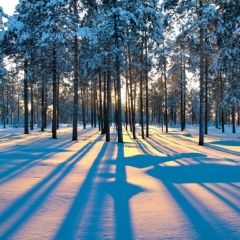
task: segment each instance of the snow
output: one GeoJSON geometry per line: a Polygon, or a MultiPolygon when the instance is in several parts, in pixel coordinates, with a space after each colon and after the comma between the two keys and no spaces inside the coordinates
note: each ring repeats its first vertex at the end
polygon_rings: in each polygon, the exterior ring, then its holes
{"type": "Polygon", "coordinates": [[[226,126],[226,132],[222,134],[220,129],[209,127],[209,134],[205,136],[205,147],[198,146],[198,127],[188,127],[186,131],[182,132],[177,128],[170,128],[168,133],[162,132],[161,128],[151,125],[150,132],[150,138],[142,140],[139,134],[137,140],[132,140],[131,135],[124,129],[124,143],[118,143],[116,130],[111,127],[111,142],[105,143],[105,136],[99,133],[98,129],[89,127],[84,130],[79,127],[79,139],[76,143],[71,141],[72,128],[68,127],[61,127],[58,132],[58,139],[52,140],[50,129],[44,132],[37,129],[33,130],[29,135],[24,135],[22,128],[16,129],[10,128],[0,129],[0,239],[22,239],[26,240],[41,239],[84,239],[88,240],[117,239],[145,239],[149,240],[164,239],[239,239],[240,235],[240,148],[239,126],[236,134],[231,134],[231,128],[226,126]]]}

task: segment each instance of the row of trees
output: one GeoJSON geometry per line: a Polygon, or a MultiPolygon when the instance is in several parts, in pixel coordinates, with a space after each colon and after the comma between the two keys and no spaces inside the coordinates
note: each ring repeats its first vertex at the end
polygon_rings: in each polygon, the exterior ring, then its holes
{"type": "Polygon", "coordinates": [[[110,124],[113,118],[118,128],[118,141],[123,142],[122,130],[123,118],[126,128],[132,132],[132,137],[136,138],[136,121],[141,125],[141,138],[149,137],[149,124],[156,123],[164,125],[167,132],[169,124],[180,124],[182,132],[188,123],[199,124],[199,144],[204,145],[204,133],[207,134],[208,123],[215,123],[216,127],[221,126],[224,133],[224,126],[231,118],[234,133],[237,118],[239,125],[239,87],[240,81],[239,60],[240,44],[239,40],[240,4],[237,0],[220,1],[216,0],[175,1],[167,0],[161,2],[154,0],[106,0],[102,1],[88,0],[83,1],[21,0],[17,7],[14,15],[10,17],[6,16],[0,7],[1,55],[1,86],[0,93],[2,122],[6,124],[13,119],[19,124],[21,120],[21,113],[24,112],[24,132],[28,133],[29,121],[31,130],[36,119],[43,132],[51,114],[52,137],[56,139],[59,122],[71,122],[73,127],[72,139],[77,141],[77,128],[80,118],[85,129],[87,121],[91,121],[92,126],[98,126],[101,132],[106,135],[106,141],[110,141],[110,124]],[[5,67],[6,63],[12,63],[12,68],[7,72],[5,67]]]}

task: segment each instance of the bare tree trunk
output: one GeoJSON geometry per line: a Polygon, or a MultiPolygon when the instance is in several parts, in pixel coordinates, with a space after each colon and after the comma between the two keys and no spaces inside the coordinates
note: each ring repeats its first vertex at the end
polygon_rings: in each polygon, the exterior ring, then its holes
{"type": "Polygon", "coordinates": [[[183,85],[183,128],[185,131],[186,125],[186,72],[185,65],[185,61],[184,59],[183,68],[183,76],[184,80],[183,85]]]}
{"type": "MultiPolygon", "coordinates": [[[[18,96],[17,101],[18,99],[17,106],[17,124],[19,128],[20,122],[20,99],[19,88],[18,91],[18,96]]],[[[4,96],[3,94],[3,98],[4,100],[4,96]]],[[[4,105],[4,101],[3,99],[3,103],[4,105]]]]}
{"type": "MultiPolygon", "coordinates": [[[[6,118],[6,114],[5,110],[6,112],[5,107],[5,91],[4,87],[5,89],[3,77],[2,79],[2,97],[3,95],[2,100],[2,115],[3,127],[5,130],[6,126],[6,121],[5,116],[6,118]]],[[[18,93],[18,97],[19,99],[19,95],[18,93]]]]}
{"type": "Polygon", "coordinates": [[[217,129],[219,126],[219,100],[217,96],[216,105],[215,120],[215,125],[217,129]]]}
{"type": "Polygon", "coordinates": [[[102,82],[101,75],[101,71],[100,66],[98,70],[99,82],[99,118],[100,124],[101,134],[103,134],[103,113],[102,98],[102,82]]]}
{"type": "MultiPolygon", "coordinates": [[[[203,50],[204,52],[203,43],[203,27],[201,24],[200,29],[200,33],[199,37],[200,45],[200,107],[199,126],[199,145],[202,146],[204,145],[204,55],[203,50]]],[[[202,9],[203,3],[202,5],[202,0],[199,0],[199,18],[201,21],[202,17],[202,9]]]]}
{"type": "Polygon", "coordinates": [[[205,134],[208,134],[208,60],[206,56],[205,61],[205,134]]]}
{"type": "MultiPolygon", "coordinates": [[[[78,50],[78,39],[76,34],[75,33],[74,40],[74,93],[73,118],[73,124],[72,139],[73,141],[77,141],[78,137],[77,127],[78,121],[78,82],[79,67],[78,50]]],[[[77,20],[76,24],[77,26],[78,18],[78,13],[77,8],[78,8],[77,4],[77,0],[74,0],[74,13],[76,17],[77,20]]]]}
{"type": "Polygon", "coordinates": [[[82,117],[83,125],[83,129],[86,129],[86,95],[85,97],[86,93],[86,89],[84,85],[82,87],[82,117]]]}
{"type": "Polygon", "coordinates": [[[219,74],[221,87],[221,113],[222,129],[223,134],[225,131],[225,118],[224,109],[223,96],[224,98],[223,93],[223,82],[221,70],[220,70],[219,74]]]}
{"type": "Polygon", "coordinates": [[[31,117],[30,126],[30,130],[33,130],[34,128],[34,102],[33,89],[33,85],[31,82],[31,89],[30,87],[31,91],[31,117]]]}
{"type": "Polygon", "coordinates": [[[6,98],[6,116],[7,126],[9,123],[9,87],[7,84],[6,98]]]}
{"type": "Polygon", "coordinates": [[[25,60],[24,65],[24,107],[25,111],[24,112],[24,134],[29,134],[28,121],[28,113],[29,115],[28,106],[28,75],[27,77],[28,73],[27,68],[28,68],[28,64],[27,60],[25,60]]]}
{"type": "Polygon", "coordinates": [[[125,97],[125,126],[127,132],[128,130],[128,122],[129,124],[128,115],[128,76],[126,76],[126,82],[125,97]]]}
{"type": "Polygon", "coordinates": [[[60,88],[60,76],[58,73],[57,80],[57,129],[59,129],[60,121],[60,111],[59,98],[60,90],[59,92],[60,88]]]}
{"type": "Polygon", "coordinates": [[[110,142],[110,109],[111,93],[110,85],[111,83],[111,77],[110,64],[111,60],[109,55],[107,61],[107,90],[106,88],[107,92],[107,96],[106,111],[106,142],[110,142]]]}
{"type": "Polygon", "coordinates": [[[182,58],[183,58],[181,55],[181,78],[180,76],[181,80],[180,79],[181,83],[180,81],[181,95],[181,101],[180,106],[181,104],[180,110],[181,108],[180,113],[180,117],[181,127],[181,131],[185,130],[184,129],[184,115],[183,111],[185,110],[183,110],[184,106],[184,95],[183,90],[184,92],[183,83],[183,62],[182,58]]]}
{"type": "Polygon", "coordinates": [[[236,133],[236,129],[235,114],[235,103],[232,103],[232,133],[236,133]]]}
{"type": "Polygon", "coordinates": [[[45,92],[45,81],[43,77],[42,81],[41,94],[41,98],[42,114],[42,118],[41,131],[43,132],[46,126],[46,107],[45,92]]]}
{"type": "Polygon", "coordinates": [[[131,107],[131,115],[132,129],[133,139],[136,139],[135,126],[135,110],[134,103],[133,88],[131,67],[131,56],[129,42],[128,45],[128,65],[129,73],[130,89],[130,97],[131,101],[130,99],[131,107]]]}
{"type": "Polygon", "coordinates": [[[166,128],[166,132],[168,132],[168,101],[167,97],[168,99],[167,88],[167,76],[166,61],[166,56],[164,56],[164,83],[165,99],[165,120],[166,128]]]}
{"type": "Polygon", "coordinates": [[[140,81],[139,85],[140,83],[140,117],[141,133],[142,139],[146,138],[144,136],[144,123],[143,106],[143,71],[144,73],[143,68],[143,38],[142,36],[141,55],[141,68],[140,72],[141,71],[140,81]]]}
{"type": "Polygon", "coordinates": [[[93,91],[94,97],[93,95],[94,102],[94,106],[93,106],[94,108],[94,112],[93,116],[94,120],[94,126],[96,129],[97,121],[97,93],[95,83],[94,81],[94,93],[93,91]]]}
{"type": "Polygon", "coordinates": [[[53,47],[53,73],[52,71],[53,77],[53,103],[52,120],[52,137],[53,139],[57,139],[57,67],[56,52],[56,48],[54,44],[53,47]]]}
{"type": "MultiPolygon", "coordinates": [[[[116,54],[115,65],[116,63],[116,76],[117,86],[118,104],[118,142],[121,143],[123,142],[122,122],[122,112],[121,95],[121,87],[120,70],[120,64],[119,53],[120,55],[119,48],[119,40],[117,24],[117,17],[115,13],[114,16],[114,21],[115,39],[115,45],[118,52],[116,54]]],[[[116,8],[116,0],[114,0],[114,5],[116,8]]]]}
{"type": "Polygon", "coordinates": [[[237,108],[238,112],[238,116],[237,123],[239,127],[240,125],[240,107],[237,108]]]}
{"type": "Polygon", "coordinates": [[[107,116],[107,75],[105,70],[103,74],[104,80],[104,84],[103,89],[104,93],[103,102],[104,100],[103,105],[103,111],[104,125],[103,134],[107,133],[106,132],[107,124],[106,114],[107,116]]]}
{"type": "Polygon", "coordinates": [[[145,72],[146,88],[146,136],[148,139],[149,135],[149,97],[148,80],[148,49],[146,35],[146,31],[145,34],[144,38],[145,46],[145,72]]]}

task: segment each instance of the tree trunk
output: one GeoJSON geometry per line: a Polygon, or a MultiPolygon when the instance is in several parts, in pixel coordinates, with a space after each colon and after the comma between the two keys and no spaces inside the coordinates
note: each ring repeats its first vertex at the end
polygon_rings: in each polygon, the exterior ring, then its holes
{"type": "MultiPolygon", "coordinates": [[[[3,119],[3,127],[5,130],[6,126],[6,112],[5,103],[5,99],[4,88],[2,94],[3,92],[3,117],[2,115],[3,119]]],[[[3,82],[2,83],[3,85],[3,82]]]]}
{"type": "Polygon", "coordinates": [[[167,97],[168,99],[167,88],[167,76],[166,61],[166,56],[164,56],[164,83],[165,99],[165,120],[166,128],[166,132],[168,132],[168,101],[167,97]]]}
{"type": "Polygon", "coordinates": [[[56,52],[56,48],[54,44],[53,47],[53,67],[52,71],[53,81],[53,103],[52,120],[52,137],[53,139],[57,139],[57,67],[56,52]]]}
{"type": "Polygon", "coordinates": [[[24,110],[25,108],[24,113],[24,134],[29,134],[28,121],[28,113],[29,115],[28,106],[28,75],[27,77],[28,73],[27,68],[28,68],[28,64],[27,60],[25,60],[24,65],[24,110]]]}
{"type": "MultiPolygon", "coordinates": [[[[19,128],[20,122],[20,98],[19,89],[18,92],[18,96],[17,100],[18,98],[17,107],[17,124],[19,128]]],[[[4,100],[3,103],[4,105],[4,100]]],[[[3,97],[4,99],[4,96],[3,97]]]]}
{"type": "Polygon", "coordinates": [[[134,103],[133,88],[131,67],[131,56],[129,42],[128,44],[128,67],[129,73],[130,89],[130,97],[131,101],[130,99],[131,107],[131,117],[132,127],[132,131],[133,139],[136,139],[135,126],[135,110],[134,103]]]}
{"type": "Polygon", "coordinates": [[[58,73],[57,80],[57,129],[59,129],[60,121],[60,111],[59,98],[60,90],[59,92],[60,88],[60,76],[58,73]]]}
{"type": "Polygon", "coordinates": [[[83,129],[86,129],[86,98],[85,94],[86,94],[85,88],[86,90],[85,86],[82,86],[82,117],[83,125],[83,129]]]}
{"type": "Polygon", "coordinates": [[[183,80],[184,78],[183,87],[183,128],[185,131],[186,125],[186,75],[185,64],[185,60],[183,63],[183,80]]]}
{"type": "Polygon", "coordinates": [[[42,114],[42,118],[41,131],[43,132],[45,128],[46,124],[46,118],[45,114],[46,116],[45,103],[45,81],[43,78],[42,83],[41,94],[41,98],[42,114]]]}
{"type": "MultiPolygon", "coordinates": [[[[203,36],[203,27],[201,24],[200,29],[200,33],[199,37],[200,45],[200,106],[199,127],[199,145],[202,146],[204,145],[204,59],[203,36]]],[[[201,20],[203,15],[202,13],[202,9],[203,3],[202,5],[202,0],[200,0],[199,3],[199,20],[201,20]]]]}
{"type": "Polygon", "coordinates": [[[238,114],[237,123],[239,127],[240,125],[240,107],[236,108],[238,109],[238,114]]]}
{"type": "MultiPolygon", "coordinates": [[[[116,76],[117,86],[118,104],[118,142],[121,143],[123,142],[122,122],[122,112],[121,95],[121,87],[120,70],[120,61],[119,56],[120,52],[119,45],[119,40],[117,24],[117,17],[115,13],[114,15],[114,21],[115,39],[115,45],[117,50],[115,62],[116,66],[116,76]]],[[[114,0],[114,5],[116,8],[116,0],[114,0]]]]}
{"type": "Polygon", "coordinates": [[[103,134],[103,113],[102,98],[102,82],[101,75],[101,71],[100,66],[98,70],[99,82],[99,118],[100,124],[101,134],[103,134]]]}
{"type": "MultiPolygon", "coordinates": [[[[78,49],[78,39],[76,34],[75,32],[74,41],[74,94],[73,113],[73,124],[72,139],[73,141],[77,141],[78,137],[77,127],[78,121],[78,87],[79,83],[78,82],[79,68],[78,49]]],[[[76,26],[78,22],[78,5],[77,7],[78,1],[76,0],[74,0],[74,13],[77,19],[76,26]]]]}
{"type": "Polygon", "coordinates": [[[107,123],[106,114],[107,116],[107,78],[106,74],[107,75],[105,71],[104,72],[103,76],[104,78],[104,87],[103,85],[104,91],[103,89],[104,93],[104,97],[103,102],[104,100],[103,108],[104,114],[103,119],[104,117],[104,127],[103,131],[104,135],[106,133],[107,123]]]}
{"type": "Polygon", "coordinates": [[[236,133],[236,129],[235,116],[235,103],[232,103],[232,133],[236,133]]]}
{"type": "Polygon", "coordinates": [[[93,113],[94,123],[94,128],[96,128],[97,122],[97,97],[96,93],[97,95],[95,83],[94,81],[94,91],[93,92],[94,96],[93,94],[94,103],[93,107],[94,111],[93,113]]]}
{"type": "Polygon", "coordinates": [[[33,84],[31,84],[31,117],[30,126],[30,130],[33,130],[34,128],[34,103],[33,88],[33,84]]]}
{"type": "Polygon", "coordinates": [[[110,109],[111,93],[110,85],[111,83],[111,75],[110,66],[111,60],[109,55],[107,58],[107,90],[106,88],[107,93],[105,94],[107,94],[106,111],[106,142],[110,142],[110,109]]]}
{"type": "Polygon", "coordinates": [[[184,129],[184,112],[183,114],[184,109],[183,111],[184,105],[184,95],[183,90],[184,92],[183,83],[183,64],[182,55],[181,58],[181,78],[180,76],[181,80],[180,79],[181,83],[180,81],[181,95],[181,101],[180,106],[181,104],[180,110],[181,114],[180,112],[181,124],[181,131],[185,130],[184,129]]]}
{"type": "Polygon", "coordinates": [[[206,56],[205,61],[205,134],[208,134],[208,60],[206,56]]]}
{"type": "Polygon", "coordinates": [[[219,102],[218,98],[216,102],[216,106],[215,121],[215,125],[218,130],[219,126],[219,102]]]}
{"type": "Polygon", "coordinates": [[[143,40],[144,39],[142,36],[141,55],[141,67],[140,84],[139,82],[140,86],[140,117],[141,133],[142,139],[146,138],[144,136],[144,123],[143,106],[143,71],[144,73],[143,68],[143,40]]]}
{"type": "Polygon", "coordinates": [[[221,70],[220,69],[219,78],[220,76],[221,91],[221,113],[222,129],[223,134],[225,131],[225,118],[224,109],[223,96],[224,98],[223,93],[223,82],[221,70]]]}
{"type": "Polygon", "coordinates": [[[145,33],[144,39],[145,43],[145,50],[146,54],[145,59],[145,73],[146,89],[146,136],[148,139],[149,135],[149,97],[148,80],[148,49],[146,35],[146,31],[145,33]]]}
{"type": "Polygon", "coordinates": [[[128,130],[128,125],[129,121],[128,116],[128,76],[126,76],[126,82],[125,97],[125,126],[127,132],[128,130]]]}

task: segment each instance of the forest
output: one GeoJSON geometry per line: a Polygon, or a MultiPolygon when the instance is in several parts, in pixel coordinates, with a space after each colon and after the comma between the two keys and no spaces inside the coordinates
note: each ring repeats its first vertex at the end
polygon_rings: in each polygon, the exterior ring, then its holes
{"type": "MultiPolygon", "coordinates": [[[[240,0],[38,0],[19,0],[14,13],[9,15],[0,6],[0,239],[47,240],[183,240],[229,239],[239,240],[240,232],[240,150],[240,0]]],[[[3,0],[11,4],[13,0],[3,0]]]]}
{"type": "Polygon", "coordinates": [[[149,137],[149,125],[159,125],[167,133],[169,126],[178,126],[183,132],[187,125],[199,125],[199,145],[204,145],[204,135],[208,133],[208,126],[214,126],[224,131],[226,125],[232,125],[232,132],[236,133],[236,125],[240,125],[240,2],[236,0],[166,0],[162,1],[152,0],[85,0],[81,1],[73,0],[20,0],[13,15],[8,17],[0,6],[0,118],[3,129],[8,125],[24,128],[24,134],[28,134],[35,126],[44,131],[48,125],[52,127],[52,138],[56,139],[60,122],[72,127],[72,140],[78,140],[78,126],[85,128],[88,123],[106,135],[106,141],[110,141],[110,125],[114,123],[118,131],[118,142],[124,142],[122,126],[131,131],[132,139],[136,139],[136,123],[141,127],[141,139],[149,137]]]}

